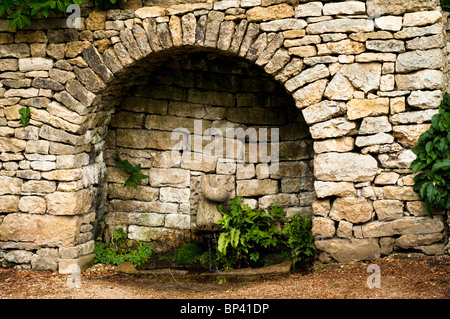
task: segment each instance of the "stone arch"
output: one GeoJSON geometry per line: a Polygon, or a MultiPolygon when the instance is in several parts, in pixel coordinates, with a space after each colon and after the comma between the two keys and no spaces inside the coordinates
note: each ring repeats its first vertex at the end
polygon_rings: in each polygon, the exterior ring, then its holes
{"type": "Polygon", "coordinates": [[[444,253],[444,218],[438,215],[433,221],[424,216],[419,199],[413,191],[408,167],[414,156],[411,149],[418,137],[428,126],[446,87],[444,16],[435,2],[414,0],[386,2],[376,0],[348,2],[306,2],[301,4],[267,0],[242,0],[146,7],[103,12],[94,8],[85,14],[85,23],[79,30],[67,29],[65,18],[38,22],[28,30],[6,33],[0,46],[2,79],[0,90],[4,107],[0,119],[1,132],[2,172],[0,179],[0,255],[0,261],[30,265],[34,268],[59,268],[62,273],[75,263],[82,264],[92,259],[93,231],[97,212],[102,211],[102,182],[107,174],[102,152],[107,125],[120,99],[135,83],[137,71],[144,65],[156,67],[167,59],[167,52],[180,53],[187,48],[194,50],[217,50],[221,55],[238,56],[258,66],[284,86],[302,112],[314,142],[315,193],[319,199],[312,204],[316,244],[322,260],[348,261],[370,259],[390,253],[393,248],[413,249],[432,254],[444,253]],[[31,121],[28,127],[20,128],[18,110],[24,106],[31,106],[31,121]]]}

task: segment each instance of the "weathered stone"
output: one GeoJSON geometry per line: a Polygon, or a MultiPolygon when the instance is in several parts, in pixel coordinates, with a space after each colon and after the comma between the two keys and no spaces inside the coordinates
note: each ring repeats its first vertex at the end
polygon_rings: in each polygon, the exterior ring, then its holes
{"type": "Polygon", "coordinates": [[[320,251],[322,251],[328,254],[334,259],[338,262],[343,263],[347,263],[364,260],[373,260],[379,258],[381,253],[379,245],[377,239],[353,239],[349,240],[345,239],[328,239],[330,240],[316,241],[316,248],[320,251]]]}
{"type": "Polygon", "coordinates": [[[402,23],[403,19],[401,16],[381,16],[376,18],[375,19],[375,27],[376,27],[382,30],[395,31],[400,31],[402,27],[402,23]]]}
{"type": "Polygon", "coordinates": [[[305,28],[307,24],[304,20],[296,19],[283,19],[281,20],[275,20],[268,22],[264,22],[260,24],[260,27],[262,31],[267,32],[274,32],[288,30],[297,30],[305,28]]]}
{"type": "Polygon", "coordinates": [[[320,55],[343,54],[341,55],[359,54],[365,51],[365,44],[348,39],[337,42],[331,42],[323,44],[317,44],[317,50],[318,48],[317,54],[320,55]]]}
{"type": "Polygon", "coordinates": [[[403,53],[398,55],[396,66],[396,72],[401,73],[405,73],[418,70],[425,69],[438,69],[443,68],[444,64],[444,57],[440,49],[433,49],[424,51],[419,50],[403,53]]]}
{"type": "Polygon", "coordinates": [[[349,182],[332,182],[314,181],[314,187],[315,191],[318,198],[324,198],[330,196],[337,196],[341,197],[356,196],[356,190],[353,183],[349,182]]]}
{"type": "Polygon", "coordinates": [[[354,149],[354,139],[351,137],[340,137],[342,138],[333,139],[329,139],[322,141],[315,141],[314,144],[314,152],[318,154],[318,153],[337,152],[348,152],[354,149]]]}
{"type": "Polygon", "coordinates": [[[211,47],[215,48],[217,45],[218,36],[219,36],[220,25],[224,18],[224,13],[215,11],[212,11],[208,14],[208,18],[206,24],[206,29],[205,40],[204,45],[207,47],[211,47]]]}
{"type": "Polygon", "coordinates": [[[348,15],[361,14],[365,14],[366,7],[364,2],[356,1],[345,1],[347,2],[331,3],[326,3],[323,7],[323,15],[348,15]]]}
{"type": "Polygon", "coordinates": [[[0,196],[0,212],[3,213],[11,213],[16,212],[18,211],[19,197],[17,196],[10,195],[0,196]]]}
{"type": "Polygon", "coordinates": [[[179,169],[169,169],[151,168],[150,171],[150,185],[154,187],[166,186],[181,187],[189,187],[190,183],[190,175],[189,170],[179,169]]]}
{"type": "Polygon", "coordinates": [[[302,112],[306,122],[309,124],[313,124],[319,122],[325,121],[337,116],[342,115],[346,112],[346,107],[345,103],[339,102],[327,101],[323,101],[319,103],[305,108],[302,112]]]}
{"type": "Polygon", "coordinates": [[[364,118],[362,122],[359,130],[359,134],[373,134],[387,132],[391,132],[392,130],[392,126],[389,121],[387,116],[381,116],[379,117],[368,117],[364,118]]]}
{"type": "Polygon", "coordinates": [[[76,192],[55,192],[46,196],[48,213],[56,215],[73,215],[84,214],[88,212],[91,206],[91,201],[88,190],[86,189],[76,192]]]}
{"type": "Polygon", "coordinates": [[[165,227],[171,228],[182,229],[190,229],[191,227],[190,222],[191,224],[191,216],[189,215],[172,214],[168,214],[165,218],[165,227]]]}
{"type": "Polygon", "coordinates": [[[342,73],[338,72],[333,78],[327,87],[324,93],[324,96],[332,100],[347,101],[353,98],[355,90],[351,83],[342,73]]]}
{"type": "Polygon", "coordinates": [[[278,182],[275,180],[265,179],[263,180],[240,180],[236,181],[237,188],[236,189],[236,195],[239,196],[249,197],[252,196],[259,196],[272,194],[276,194],[278,191],[278,182]]]}
{"type": "Polygon", "coordinates": [[[416,146],[420,135],[426,131],[430,128],[431,124],[422,124],[418,125],[405,125],[395,126],[393,130],[393,134],[399,143],[409,148],[416,146]]]}
{"type": "Polygon", "coordinates": [[[287,4],[280,4],[276,5],[267,7],[258,7],[252,8],[247,11],[247,18],[249,22],[253,22],[268,21],[286,18],[290,18],[294,16],[294,11],[293,7],[287,4]]]}
{"type": "Polygon", "coordinates": [[[372,181],[377,173],[377,161],[372,156],[353,153],[323,153],[317,155],[314,162],[314,173],[317,180],[326,181],[342,181],[359,182],[372,181]]]}
{"type": "Polygon", "coordinates": [[[411,90],[411,91],[424,89],[429,90],[439,90],[443,88],[444,79],[443,72],[436,70],[424,70],[413,73],[405,74],[396,74],[395,78],[398,90],[411,90]]]}
{"type": "Polygon", "coordinates": [[[380,237],[391,236],[399,234],[403,235],[410,234],[427,234],[440,232],[443,228],[443,221],[437,218],[432,219],[425,217],[405,217],[391,221],[376,221],[368,223],[362,226],[362,233],[364,237],[380,237]]]}
{"type": "Polygon", "coordinates": [[[310,132],[313,139],[323,139],[327,138],[338,137],[354,133],[357,125],[353,122],[349,121],[344,118],[335,118],[337,119],[332,119],[325,122],[315,124],[310,127],[310,132]]]}
{"type": "Polygon", "coordinates": [[[329,72],[328,68],[323,64],[320,64],[305,70],[298,75],[287,81],[285,84],[286,89],[291,92],[303,86],[308,83],[313,82],[320,79],[328,76],[329,72]]]}
{"type": "Polygon", "coordinates": [[[33,196],[25,196],[20,199],[19,203],[19,207],[20,211],[29,213],[34,214],[44,214],[46,211],[46,201],[43,197],[33,196]]]}
{"type": "Polygon", "coordinates": [[[413,189],[412,187],[390,186],[385,186],[384,188],[383,186],[384,198],[387,199],[405,200],[409,201],[418,200],[420,199],[418,195],[413,189]]]}
{"type": "Polygon", "coordinates": [[[342,198],[337,198],[334,202],[330,212],[330,217],[334,220],[339,221],[344,219],[352,223],[363,223],[368,221],[372,219],[373,215],[373,207],[371,203],[366,198],[362,197],[344,197],[342,198]]]}
{"type": "Polygon", "coordinates": [[[394,15],[400,15],[406,12],[415,11],[430,10],[434,10],[437,4],[436,0],[379,0],[367,0],[367,12],[370,16],[391,14],[394,15]]]}
{"type": "Polygon", "coordinates": [[[425,122],[431,122],[432,117],[439,112],[437,109],[428,109],[430,110],[411,112],[407,112],[395,114],[390,117],[391,122],[394,124],[411,124],[415,123],[417,124],[421,124],[425,122]]]}
{"type": "Polygon", "coordinates": [[[416,248],[417,246],[428,245],[435,243],[441,240],[444,234],[440,233],[432,233],[430,234],[407,234],[403,235],[396,239],[395,244],[395,248],[407,249],[416,248]]]}
{"type": "Polygon", "coordinates": [[[356,139],[355,143],[358,147],[362,147],[379,144],[389,144],[394,142],[394,138],[392,135],[384,133],[376,133],[378,134],[367,136],[358,136],[356,139]]]}
{"type": "Polygon", "coordinates": [[[196,19],[194,14],[192,13],[188,13],[181,18],[182,28],[182,32],[183,36],[182,39],[182,44],[185,45],[194,45],[195,43],[195,39],[196,19]]]}
{"type": "Polygon", "coordinates": [[[403,215],[403,204],[401,201],[397,200],[379,200],[373,202],[373,206],[377,215],[377,219],[380,221],[384,221],[395,220],[402,217],[403,215]]]}
{"type": "Polygon", "coordinates": [[[407,149],[403,149],[403,151],[401,147],[398,147],[398,150],[394,149],[386,151],[398,151],[395,153],[379,154],[378,158],[382,166],[386,168],[409,168],[412,162],[416,157],[416,156],[411,150],[407,149]]]}
{"type": "Polygon", "coordinates": [[[389,98],[379,98],[371,100],[363,99],[354,99],[350,100],[347,104],[347,115],[350,120],[356,120],[354,119],[364,118],[368,116],[377,116],[387,114],[389,113],[389,98]]]}
{"type": "Polygon", "coordinates": [[[368,92],[378,89],[380,84],[381,74],[381,64],[377,63],[353,63],[351,64],[346,64],[340,69],[338,74],[341,74],[348,79],[355,88],[363,91],[367,93],[368,92]]]}
{"type": "Polygon", "coordinates": [[[330,32],[340,33],[355,32],[369,32],[374,31],[374,22],[370,20],[356,19],[347,19],[339,19],[312,23],[307,26],[307,32],[310,34],[320,34],[330,32]]]}
{"type": "Polygon", "coordinates": [[[407,101],[409,105],[415,108],[423,109],[434,108],[438,108],[440,104],[440,102],[442,98],[442,91],[438,90],[434,90],[436,91],[413,91],[408,98],[407,101]]]}
{"type": "Polygon", "coordinates": [[[420,26],[431,25],[439,21],[442,17],[442,13],[438,11],[427,11],[423,12],[417,12],[407,13],[404,15],[403,22],[403,26],[405,27],[416,26],[420,26]]]}
{"type": "Polygon", "coordinates": [[[314,216],[313,221],[312,233],[315,238],[329,238],[333,237],[336,231],[334,224],[335,222],[332,220],[328,218],[319,217],[315,217],[314,216]]]}
{"type": "Polygon", "coordinates": [[[322,97],[327,85],[328,80],[322,79],[301,88],[295,92],[293,96],[296,102],[296,106],[299,108],[303,108],[319,102],[322,100],[322,97]]]}
{"type": "Polygon", "coordinates": [[[323,2],[311,2],[303,4],[298,5],[295,9],[295,17],[299,18],[300,17],[318,17],[322,15],[323,2]]]}

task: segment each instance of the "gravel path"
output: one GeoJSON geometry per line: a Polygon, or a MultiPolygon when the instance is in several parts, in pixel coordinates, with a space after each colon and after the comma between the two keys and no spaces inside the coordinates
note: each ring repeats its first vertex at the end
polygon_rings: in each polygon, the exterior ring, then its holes
{"type": "Polygon", "coordinates": [[[213,298],[226,299],[234,298],[271,299],[305,298],[324,299],[339,299],[343,298],[354,299],[380,298],[399,299],[419,298],[434,299],[450,299],[450,257],[383,258],[369,262],[362,262],[345,265],[315,263],[313,271],[305,275],[297,274],[281,277],[264,278],[254,281],[245,279],[237,281],[195,280],[191,276],[179,277],[166,276],[152,277],[140,275],[130,275],[118,272],[114,266],[96,265],[82,274],[80,288],[68,287],[68,276],[49,271],[40,272],[9,269],[0,269],[0,298],[26,299],[137,299],[175,299],[179,298],[196,299],[209,299],[213,298]],[[367,280],[371,273],[365,272],[370,264],[378,265],[381,272],[380,288],[368,289],[367,280]]]}

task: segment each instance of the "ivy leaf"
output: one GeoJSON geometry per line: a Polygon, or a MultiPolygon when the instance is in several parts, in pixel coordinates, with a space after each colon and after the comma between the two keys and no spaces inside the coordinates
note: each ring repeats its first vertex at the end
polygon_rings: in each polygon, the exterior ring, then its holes
{"type": "Polygon", "coordinates": [[[437,171],[438,170],[449,170],[450,168],[450,157],[449,159],[445,159],[433,165],[432,170],[431,168],[431,173],[433,173],[437,171]]]}

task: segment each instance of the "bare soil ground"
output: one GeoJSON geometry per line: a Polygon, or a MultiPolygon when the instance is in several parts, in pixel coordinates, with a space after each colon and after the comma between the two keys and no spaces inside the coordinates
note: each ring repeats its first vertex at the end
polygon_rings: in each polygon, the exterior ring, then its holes
{"type": "Polygon", "coordinates": [[[235,298],[244,299],[288,299],[293,298],[310,299],[367,299],[371,298],[386,299],[422,299],[450,299],[450,257],[441,256],[439,257],[383,258],[369,262],[360,262],[346,265],[338,264],[315,264],[311,272],[303,275],[293,274],[288,276],[264,278],[256,281],[242,280],[238,281],[196,280],[191,276],[180,277],[172,276],[151,277],[140,275],[130,275],[118,272],[114,266],[96,265],[81,274],[81,288],[70,288],[67,283],[69,276],[50,271],[32,271],[12,269],[0,269],[0,298],[15,299],[143,299],[185,299],[231,299],[235,298]],[[369,275],[366,271],[369,264],[377,264],[381,270],[381,287],[369,289],[366,283],[369,275]]]}

